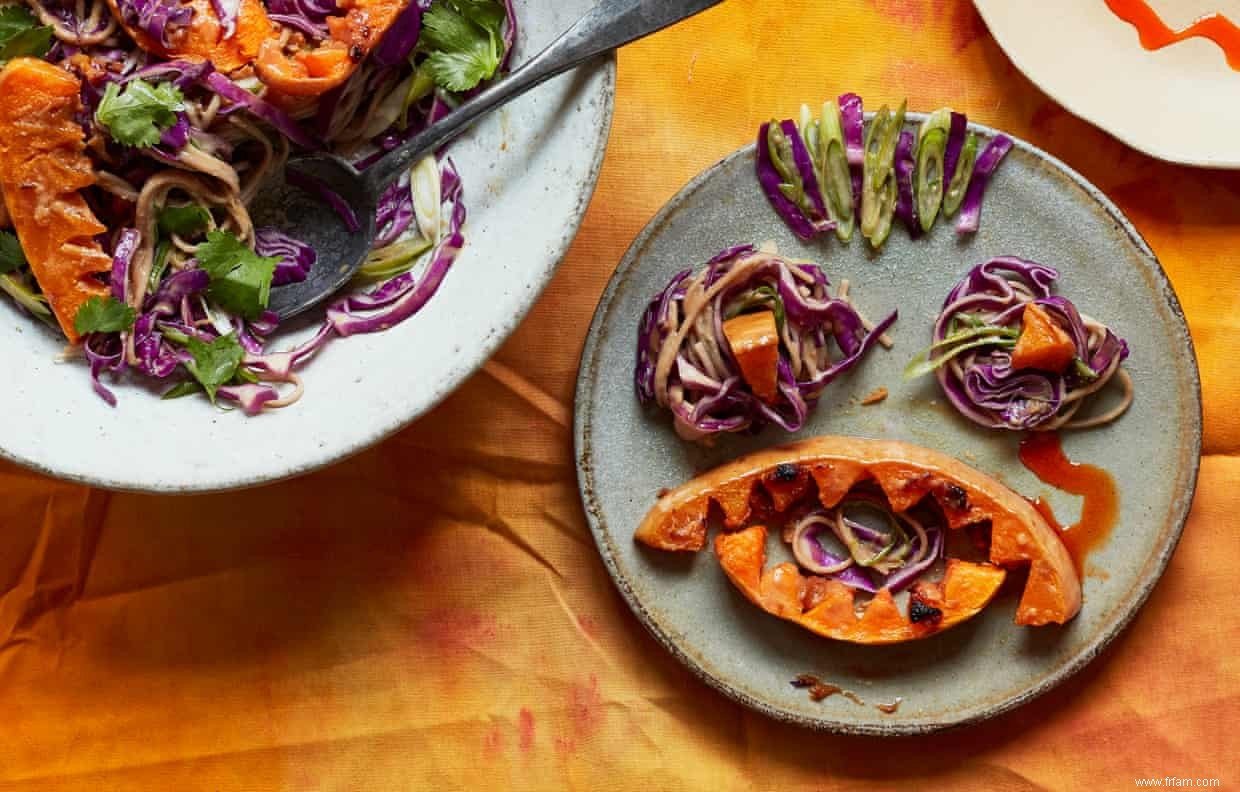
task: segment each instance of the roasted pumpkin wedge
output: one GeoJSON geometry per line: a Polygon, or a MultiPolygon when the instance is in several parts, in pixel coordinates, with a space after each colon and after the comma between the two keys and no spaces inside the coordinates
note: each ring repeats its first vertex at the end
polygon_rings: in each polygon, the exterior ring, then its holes
{"type": "Polygon", "coordinates": [[[107,295],[109,289],[93,276],[110,271],[112,262],[95,238],[107,230],[91,211],[80,191],[95,183],[95,176],[84,150],[84,133],[74,116],[80,109],[80,83],[75,76],[47,62],[29,58],[12,59],[0,73],[0,191],[26,258],[65,335],[73,342],[80,340],[73,324],[79,309],[90,297],[107,295]]]}
{"type": "Polygon", "coordinates": [[[1011,357],[1012,367],[1019,369],[1029,368],[1059,373],[1064,371],[1077,355],[1075,343],[1063,328],[1039,305],[1031,302],[1024,307],[1022,314],[1022,328],[1011,357]]]}
{"type": "MultiPolygon", "coordinates": [[[[706,521],[712,502],[718,506],[728,529],[742,528],[751,516],[756,488],[761,487],[777,513],[808,492],[812,480],[823,508],[833,509],[858,485],[877,484],[894,512],[906,512],[929,497],[935,501],[949,529],[990,524],[989,562],[1000,567],[1030,564],[1030,573],[1017,610],[1016,623],[1024,625],[1063,624],[1077,614],[1081,605],[1081,584],[1074,565],[1061,539],[1030,502],[992,478],[941,452],[897,441],[825,436],[752,453],[708,472],[660,497],[636,531],[636,539],[654,548],[676,551],[698,551],[706,545],[706,521]]],[[[788,571],[763,573],[776,577],[788,577],[788,571]]]]}
{"type": "Polygon", "coordinates": [[[192,9],[192,19],[186,27],[172,30],[167,34],[168,45],[154,38],[123,15],[116,0],[107,0],[113,15],[142,49],[161,57],[199,61],[210,61],[218,71],[231,73],[254,62],[265,42],[279,36],[278,27],[271,21],[261,0],[240,0],[235,29],[231,35],[225,35],[226,31],[212,0],[187,0],[185,4],[192,9]]]}
{"type": "Polygon", "coordinates": [[[262,45],[256,65],[259,78],[275,92],[288,97],[309,97],[318,96],[343,84],[381,39],[412,0],[343,0],[339,6],[346,11],[342,16],[329,17],[326,22],[330,37],[316,47],[289,54],[279,40],[270,40],[262,45]]]}
{"type": "Polygon", "coordinates": [[[767,529],[757,524],[737,532],[722,533],[715,538],[715,550],[725,574],[750,601],[769,613],[798,624],[824,637],[861,644],[890,644],[923,638],[967,620],[989,604],[1005,578],[1005,570],[995,566],[949,558],[944,576],[939,583],[918,582],[911,589],[907,615],[901,612],[889,590],[881,588],[858,615],[855,591],[837,580],[803,575],[793,563],[782,563],[765,570],[767,529]]]}

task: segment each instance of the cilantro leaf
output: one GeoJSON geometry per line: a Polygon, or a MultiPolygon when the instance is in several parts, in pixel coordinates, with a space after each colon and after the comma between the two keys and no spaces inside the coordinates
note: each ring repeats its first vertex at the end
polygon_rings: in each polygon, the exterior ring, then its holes
{"type": "Polygon", "coordinates": [[[51,49],[52,27],[39,25],[33,14],[23,6],[11,5],[0,8],[0,67],[10,60],[21,56],[42,57],[51,49]]]}
{"type": "Polygon", "coordinates": [[[200,267],[206,271],[211,279],[207,294],[222,309],[249,319],[257,318],[267,307],[274,270],[280,259],[276,257],[261,257],[240,242],[236,236],[226,231],[217,230],[207,233],[207,241],[198,246],[195,253],[200,267]]]}
{"type": "Polygon", "coordinates": [[[184,346],[191,356],[191,360],[185,362],[184,366],[206,391],[210,400],[214,403],[218,388],[226,384],[236,376],[244,357],[244,351],[234,335],[230,333],[207,343],[193,337],[184,337],[184,346]]]}
{"type": "Polygon", "coordinates": [[[0,231],[0,274],[5,274],[13,272],[27,265],[23,251],[17,238],[12,232],[0,231]]]}
{"type": "Polygon", "coordinates": [[[494,76],[503,58],[503,45],[501,29],[507,15],[502,5],[492,0],[437,0],[423,16],[422,45],[430,54],[425,64],[431,75],[442,88],[455,92],[470,90],[481,82],[494,76]]]}
{"type": "Polygon", "coordinates": [[[208,210],[196,203],[184,206],[165,206],[161,211],[158,217],[158,224],[160,231],[166,234],[173,234],[183,237],[191,236],[205,230],[210,224],[211,216],[208,210]]]}
{"type": "Polygon", "coordinates": [[[189,380],[178,383],[165,392],[161,397],[162,400],[171,400],[180,398],[200,392],[203,387],[196,381],[189,380]]]}
{"type": "Polygon", "coordinates": [[[139,79],[128,83],[123,92],[116,83],[109,83],[96,111],[96,119],[109,133],[116,142],[129,147],[150,147],[159,143],[162,133],[177,122],[177,113],[185,110],[184,97],[180,89],[171,83],[152,84],[139,79]]]}
{"type": "Polygon", "coordinates": [[[96,332],[107,333],[124,331],[132,327],[136,318],[136,310],[110,296],[105,297],[93,296],[82,305],[75,317],[74,327],[78,334],[85,335],[96,332]]]}

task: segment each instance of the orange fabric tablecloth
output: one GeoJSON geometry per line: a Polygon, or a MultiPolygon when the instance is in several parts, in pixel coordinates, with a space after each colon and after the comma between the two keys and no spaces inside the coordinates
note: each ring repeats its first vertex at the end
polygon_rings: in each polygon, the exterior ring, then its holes
{"type": "Polygon", "coordinates": [[[1240,622],[1232,612],[1240,488],[1240,373],[1232,345],[1240,314],[1240,174],[1176,168],[1141,156],[1060,109],[1011,67],[966,0],[733,1],[621,53],[614,131],[601,182],[580,238],[533,314],[491,363],[434,413],[386,443],[350,461],[302,479],[246,493],[177,499],[91,491],[0,465],[0,789],[491,789],[881,789],[905,783],[951,789],[1132,788],[1134,776],[1220,777],[1224,788],[1240,783],[1240,622]],[[875,105],[907,95],[916,110],[947,104],[1033,141],[1079,169],[1122,205],[1160,256],[1184,302],[1198,347],[1205,382],[1206,454],[1195,511],[1169,571],[1130,630],[1080,676],[1031,705],[978,728],[898,743],[828,736],[783,726],[741,709],[696,681],[649,638],[612,588],[586,528],[575,485],[570,430],[571,399],[579,351],[598,296],[632,237],[689,178],[752,138],[759,122],[851,88],[875,105]]]}

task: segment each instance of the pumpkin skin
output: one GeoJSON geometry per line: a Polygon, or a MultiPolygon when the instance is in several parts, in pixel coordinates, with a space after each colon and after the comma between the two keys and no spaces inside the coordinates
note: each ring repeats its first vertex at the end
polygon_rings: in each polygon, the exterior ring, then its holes
{"type": "Polygon", "coordinates": [[[856,592],[839,581],[802,574],[793,563],[783,563],[765,570],[767,529],[759,524],[736,532],[718,534],[714,542],[715,552],[726,575],[749,600],[767,612],[797,624],[823,637],[860,644],[891,644],[924,638],[970,619],[992,600],[1006,576],[1003,568],[949,558],[943,579],[937,583],[918,582],[912,587],[908,615],[901,613],[889,589],[880,589],[858,617],[855,608],[856,592]]]}
{"type": "Polygon", "coordinates": [[[675,551],[698,551],[706,546],[706,518],[713,502],[721,511],[726,529],[740,529],[752,516],[752,496],[760,486],[779,512],[807,492],[812,478],[822,506],[833,509],[855,486],[872,481],[880,487],[893,511],[905,512],[927,497],[935,499],[950,530],[990,522],[989,562],[999,568],[1030,564],[1029,576],[1014,621],[1021,625],[1063,624],[1075,616],[1081,608],[1081,584],[1076,568],[1059,536],[1029,501],[989,476],[939,451],[897,441],[824,436],[748,454],[706,473],[660,497],[636,531],[635,539],[654,548],[675,551]]]}
{"type": "Polygon", "coordinates": [[[92,276],[111,271],[112,261],[95,238],[108,230],[91,211],[80,191],[94,184],[96,177],[84,149],[83,130],[74,118],[80,107],[80,81],[70,73],[45,61],[29,58],[12,59],[0,73],[0,191],[25,256],[64,334],[73,344],[81,340],[73,325],[78,311],[90,298],[107,296],[110,290],[92,276]]]}

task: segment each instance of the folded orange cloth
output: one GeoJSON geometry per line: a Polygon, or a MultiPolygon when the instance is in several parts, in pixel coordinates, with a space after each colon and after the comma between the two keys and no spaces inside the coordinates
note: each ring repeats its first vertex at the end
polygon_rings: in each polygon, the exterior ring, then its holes
{"type": "Polygon", "coordinates": [[[1240,621],[1214,607],[1195,607],[1207,591],[1226,608],[1238,560],[1233,532],[1240,498],[1240,377],[1231,336],[1240,329],[1240,174],[1180,168],[1152,161],[1066,113],[1030,85],[1007,61],[966,0],[731,0],[699,18],[622,52],[612,145],[588,219],[568,260],[532,315],[486,369],[419,424],[355,459],[302,479],[244,493],[178,499],[92,492],[0,464],[0,787],[18,789],[685,789],[1089,789],[1132,788],[1135,777],[1220,777],[1223,789],[1239,783],[1240,730],[1231,727],[1240,695],[1240,621]],[[855,90],[872,103],[908,97],[915,110],[949,105],[1038,143],[1080,170],[1121,204],[1163,260],[1189,314],[1205,377],[1207,452],[1195,512],[1168,572],[1133,625],[1104,656],[1061,689],[987,725],[913,742],[840,738],[784,727],[744,710],[700,684],[648,637],[614,591],[584,524],[574,477],[570,416],[578,354],[597,298],[628,244],[657,209],[693,175],[752,139],[760,121],[793,115],[802,101],[855,90]]]}

